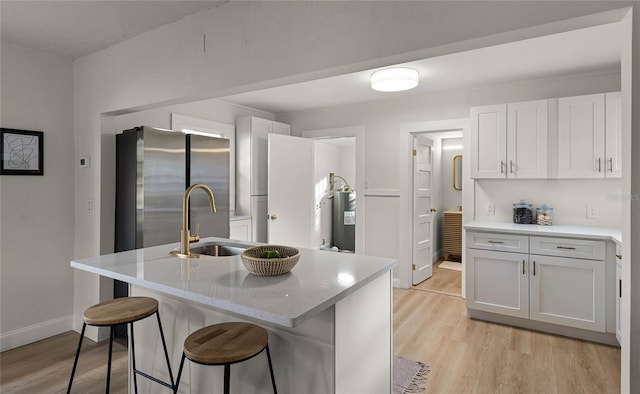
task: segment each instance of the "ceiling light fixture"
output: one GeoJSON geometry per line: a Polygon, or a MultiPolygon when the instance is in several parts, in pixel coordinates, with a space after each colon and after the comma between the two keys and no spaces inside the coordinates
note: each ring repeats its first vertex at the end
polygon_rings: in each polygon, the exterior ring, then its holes
{"type": "Polygon", "coordinates": [[[389,92],[405,91],[414,88],[418,85],[419,75],[418,71],[414,69],[401,67],[391,68],[384,69],[374,72],[371,76],[371,88],[376,91],[389,92]]]}

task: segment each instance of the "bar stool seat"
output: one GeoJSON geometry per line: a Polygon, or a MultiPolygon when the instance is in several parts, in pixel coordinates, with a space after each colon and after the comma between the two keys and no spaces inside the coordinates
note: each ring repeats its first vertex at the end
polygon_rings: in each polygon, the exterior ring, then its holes
{"type": "Polygon", "coordinates": [[[122,297],[94,305],[86,309],[83,314],[84,323],[82,329],[67,392],[70,393],[80,353],[85,331],[87,325],[102,327],[110,326],[110,337],[107,373],[106,392],[109,393],[113,342],[114,334],[114,326],[121,324],[128,324],[131,343],[131,354],[134,388],[137,394],[137,375],[140,375],[169,388],[174,389],[174,382],[164,335],[158,311],[158,300],[148,297],[122,297]],[[169,383],[160,380],[141,371],[137,370],[135,360],[135,347],[133,323],[155,314],[156,315],[169,375],[171,382],[169,383]]]}
{"type": "Polygon", "coordinates": [[[88,325],[97,326],[108,326],[133,322],[143,319],[155,313],[158,309],[158,301],[152,298],[146,297],[123,297],[101,303],[90,307],[83,312],[83,319],[88,325]]]}
{"type": "Polygon", "coordinates": [[[269,368],[274,394],[277,392],[268,343],[268,332],[263,328],[254,324],[243,322],[227,322],[204,327],[192,333],[185,339],[183,353],[174,392],[177,393],[179,383],[185,359],[186,358],[195,363],[206,365],[224,365],[224,393],[229,394],[230,376],[230,365],[247,360],[257,355],[266,349],[269,368]]]}

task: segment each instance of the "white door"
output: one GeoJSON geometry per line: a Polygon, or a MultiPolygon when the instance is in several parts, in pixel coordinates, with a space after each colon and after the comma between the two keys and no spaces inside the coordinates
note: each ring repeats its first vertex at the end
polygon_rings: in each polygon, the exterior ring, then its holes
{"type": "Polygon", "coordinates": [[[533,101],[509,104],[507,106],[507,164],[505,170],[508,178],[547,178],[547,155],[548,113],[548,100],[533,101]]]}
{"type": "Polygon", "coordinates": [[[413,202],[413,284],[415,285],[427,279],[432,276],[433,250],[433,220],[435,209],[433,209],[432,194],[433,141],[423,136],[414,136],[414,143],[413,202]]]}
{"type": "Polygon", "coordinates": [[[525,318],[529,318],[529,274],[527,268],[529,260],[529,255],[523,253],[497,252],[485,250],[468,249],[466,255],[466,304],[468,308],[472,309],[525,318]]]}
{"type": "Polygon", "coordinates": [[[309,139],[270,133],[268,137],[268,208],[269,212],[268,237],[268,243],[307,248],[312,247],[312,223],[314,203],[314,193],[313,176],[314,172],[313,157],[313,141],[309,139]]]}
{"type": "Polygon", "coordinates": [[[604,156],[605,132],[605,115],[604,94],[559,98],[558,103],[558,116],[559,158],[559,178],[604,178],[606,169],[606,160],[604,156]]]}
{"type": "Polygon", "coordinates": [[[507,106],[505,104],[477,107],[472,107],[470,112],[471,126],[471,177],[478,179],[493,179],[506,177],[506,171],[507,135],[506,130],[507,106]]]}
{"type": "Polygon", "coordinates": [[[606,319],[605,314],[605,262],[593,260],[566,258],[535,255],[530,255],[530,319],[566,326],[601,332],[605,332],[606,319]]]}
{"type": "Polygon", "coordinates": [[[612,92],[605,95],[605,105],[606,109],[605,114],[605,134],[606,138],[605,142],[606,178],[622,178],[622,107],[621,92],[612,92]]]}

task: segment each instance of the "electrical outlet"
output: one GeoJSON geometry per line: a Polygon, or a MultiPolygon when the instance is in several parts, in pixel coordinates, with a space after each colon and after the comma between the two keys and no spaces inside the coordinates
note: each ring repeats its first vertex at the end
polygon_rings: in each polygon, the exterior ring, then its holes
{"type": "Polygon", "coordinates": [[[493,203],[491,203],[486,206],[486,215],[495,215],[495,204],[493,203]]]}
{"type": "Polygon", "coordinates": [[[587,205],[586,208],[586,217],[589,219],[598,219],[599,217],[599,206],[595,205],[587,205]]]}

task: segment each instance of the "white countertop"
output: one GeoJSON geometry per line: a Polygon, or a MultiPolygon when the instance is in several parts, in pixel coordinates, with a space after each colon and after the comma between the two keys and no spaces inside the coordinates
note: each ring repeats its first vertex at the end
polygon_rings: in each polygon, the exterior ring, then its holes
{"type": "Polygon", "coordinates": [[[507,232],[528,235],[550,236],[573,237],[588,239],[610,240],[621,244],[622,240],[622,232],[619,228],[601,227],[575,226],[557,225],[545,226],[533,224],[500,223],[484,222],[471,222],[464,225],[465,230],[507,232]]]}
{"type": "MultiPolygon", "coordinates": [[[[169,251],[179,248],[179,244],[176,243],[71,261],[71,267],[93,273],[242,315],[288,327],[294,327],[349,295],[397,265],[397,260],[385,258],[307,249],[300,249],[301,255],[300,260],[290,273],[272,277],[259,277],[248,273],[239,256],[218,257],[204,256],[198,258],[184,259],[169,255],[169,251]]],[[[202,239],[201,243],[212,241],[226,241],[218,238],[202,239]]]]}

